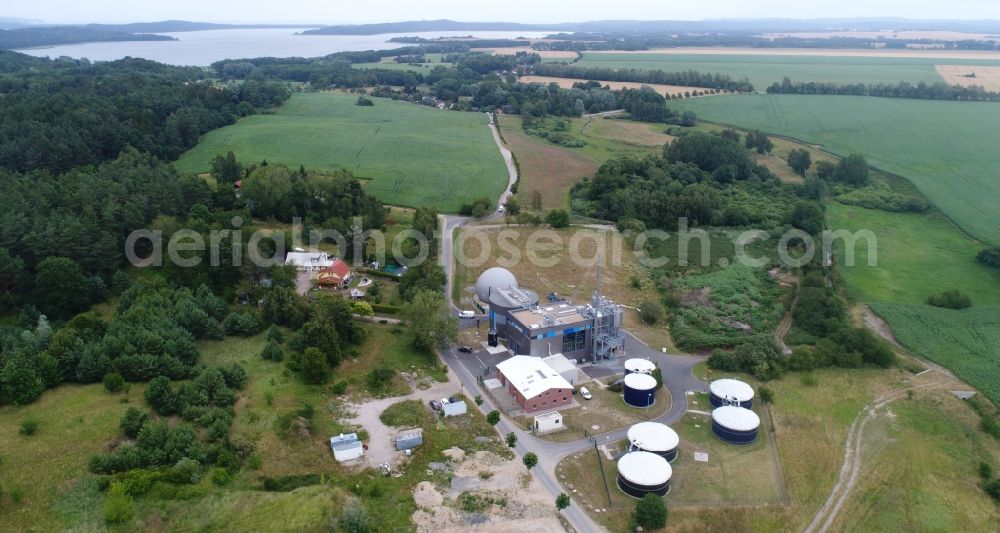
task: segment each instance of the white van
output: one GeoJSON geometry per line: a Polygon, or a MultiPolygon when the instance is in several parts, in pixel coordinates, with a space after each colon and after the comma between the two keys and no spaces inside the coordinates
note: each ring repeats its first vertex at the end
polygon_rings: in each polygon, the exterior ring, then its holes
{"type": "Polygon", "coordinates": [[[468,310],[463,310],[459,312],[459,318],[466,319],[470,319],[475,317],[475,315],[474,311],[468,310]]]}
{"type": "Polygon", "coordinates": [[[583,398],[587,400],[591,400],[592,399],[592,395],[590,391],[585,387],[581,387],[579,390],[580,394],[583,398]]]}

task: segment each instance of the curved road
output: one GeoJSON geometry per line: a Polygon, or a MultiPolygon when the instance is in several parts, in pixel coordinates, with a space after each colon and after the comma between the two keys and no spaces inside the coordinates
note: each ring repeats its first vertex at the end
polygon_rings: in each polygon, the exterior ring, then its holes
{"type": "MultiPolygon", "coordinates": [[[[518,438],[515,450],[520,455],[531,452],[539,457],[539,465],[534,471],[534,476],[550,494],[553,502],[563,491],[557,480],[555,468],[560,461],[571,454],[593,447],[595,443],[614,442],[625,438],[627,430],[623,428],[589,438],[566,443],[557,443],[539,439],[502,417],[497,427],[501,434],[514,433],[518,438]]],[[[693,376],[692,371],[695,364],[706,359],[702,356],[667,355],[652,349],[630,334],[626,334],[626,352],[631,357],[647,358],[656,362],[662,371],[664,386],[671,394],[672,402],[668,412],[653,420],[666,424],[676,423],[687,412],[687,391],[706,391],[706,384],[693,376]]],[[[442,231],[440,260],[446,273],[446,298],[451,302],[451,293],[454,282],[454,231],[473,219],[469,217],[442,215],[442,231]]],[[[495,141],[508,168],[509,180],[507,189],[501,194],[496,211],[478,220],[499,219],[503,214],[500,208],[511,195],[511,187],[517,182],[518,176],[511,152],[503,145],[492,114],[488,114],[490,118],[489,125],[495,141]]],[[[458,378],[464,391],[480,391],[477,379],[461,361],[459,352],[451,348],[442,358],[458,378]]],[[[571,526],[579,532],[605,531],[575,504],[561,512],[571,526]]],[[[495,409],[488,397],[483,395],[484,403],[480,408],[485,412],[495,409]]],[[[453,311],[458,312],[452,303],[453,311]]]]}

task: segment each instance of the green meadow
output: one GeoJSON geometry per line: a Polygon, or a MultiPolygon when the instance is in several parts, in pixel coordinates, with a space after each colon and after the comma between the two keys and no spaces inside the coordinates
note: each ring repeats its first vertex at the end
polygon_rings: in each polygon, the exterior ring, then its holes
{"type": "Polygon", "coordinates": [[[847,84],[864,83],[896,83],[903,81],[915,84],[920,82],[931,83],[944,81],[933,67],[938,64],[983,65],[1000,65],[1000,61],[968,58],[963,59],[869,57],[774,55],[639,53],[605,53],[583,52],[578,64],[582,66],[621,69],[680,71],[693,70],[709,73],[719,73],[739,79],[749,78],[758,91],[762,91],[772,84],[788,77],[795,81],[847,84]]]}
{"type": "Polygon", "coordinates": [[[753,128],[823,146],[827,150],[841,156],[853,153],[864,154],[874,167],[906,178],[942,212],[972,236],[983,241],[1000,244],[1000,179],[996,172],[996,147],[1000,137],[996,125],[1000,123],[1000,104],[981,102],[956,102],[847,96],[769,95],[743,95],[701,98],[670,104],[675,107],[693,110],[704,120],[746,128],[753,128]]]}
{"type": "Polygon", "coordinates": [[[483,196],[497,197],[504,189],[508,180],[507,169],[490,133],[486,114],[443,111],[423,106],[383,99],[374,99],[375,106],[355,106],[356,96],[336,93],[297,93],[274,113],[246,117],[236,124],[207,133],[198,145],[183,155],[175,164],[181,172],[208,172],[212,158],[231,150],[244,163],[264,160],[323,171],[343,168],[366,180],[365,189],[386,203],[394,205],[435,207],[453,213],[461,204],[483,196]]]}

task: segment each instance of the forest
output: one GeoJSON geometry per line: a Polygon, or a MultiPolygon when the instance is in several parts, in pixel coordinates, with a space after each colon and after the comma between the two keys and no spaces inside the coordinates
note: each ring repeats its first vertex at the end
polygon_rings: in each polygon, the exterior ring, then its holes
{"type": "Polygon", "coordinates": [[[866,96],[934,100],[969,101],[1000,101],[1000,93],[987,90],[980,86],[969,86],[949,85],[943,82],[928,84],[922,82],[915,85],[905,82],[894,84],[850,84],[846,85],[831,83],[803,82],[794,82],[787,77],[780,83],[775,83],[767,88],[767,93],[772,94],[835,95],[866,96]]]}
{"type": "Polygon", "coordinates": [[[4,104],[0,109],[0,168],[21,172],[43,169],[62,172],[84,165],[92,165],[113,159],[128,146],[170,161],[196,143],[203,133],[234,122],[238,117],[253,114],[283,102],[291,94],[283,84],[250,80],[242,83],[220,86],[207,80],[207,74],[202,69],[174,67],[146,60],[130,58],[101,64],[63,58],[53,60],[32,58],[12,52],[0,52],[0,91],[4,104]]]}

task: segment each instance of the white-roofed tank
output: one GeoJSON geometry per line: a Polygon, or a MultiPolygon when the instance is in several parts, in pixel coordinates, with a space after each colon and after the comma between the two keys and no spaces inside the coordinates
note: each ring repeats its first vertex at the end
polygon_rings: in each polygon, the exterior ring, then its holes
{"type": "Polygon", "coordinates": [[[480,301],[485,303],[489,302],[489,298],[492,291],[499,288],[513,287],[517,287],[517,281],[515,277],[509,270],[499,267],[494,267],[485,271],[478,277],[475,287],[476,293],[480,301]]]}

